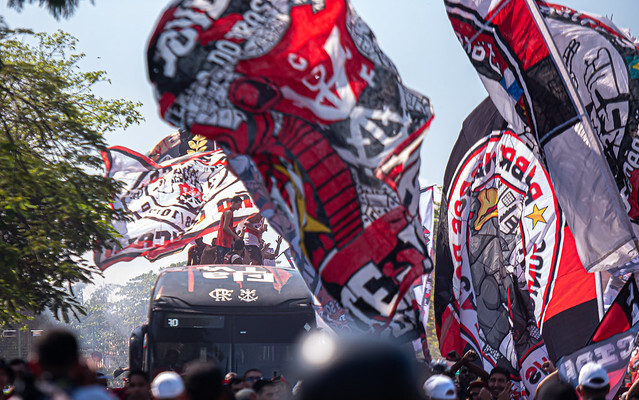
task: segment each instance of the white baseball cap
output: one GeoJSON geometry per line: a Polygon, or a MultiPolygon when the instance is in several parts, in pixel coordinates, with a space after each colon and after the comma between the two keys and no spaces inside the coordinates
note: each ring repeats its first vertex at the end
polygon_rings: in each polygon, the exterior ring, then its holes
{"type": "Polygon", "coordinates": [[[172,371],[165,371],[156,376],[151,385],[151,394],[157,399],[171,399],[176,398],[182,394],[183,394],[185,389],[184,384],[180,375],[172,371]]]}
{"type": "Polygon", "coordinates": [[[578,384],[586,387],[594,389],[599,389],[604,387],[609,384],[608,375],[605,369],[600,365],[594,362],[587,362],[581,369],[579,373],[578,384]]]}
{"type": "Polygon", "coordinates": [[[454,384],[451,378],[447,376],[443,375],[434,375],[425,382],[423,386],[425,393],[428,397],[432,399],[443,400],[456,400],[456,389],[454,384]]]}

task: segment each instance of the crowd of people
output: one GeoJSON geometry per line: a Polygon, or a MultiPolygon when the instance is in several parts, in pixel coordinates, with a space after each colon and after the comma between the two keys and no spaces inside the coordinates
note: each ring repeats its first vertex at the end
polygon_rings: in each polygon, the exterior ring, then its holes
{"type": "Polygon", "coordinates": [[[242,201],[241,197],[236,196],[231,199],[230,205],[223,210],[215,243],[211,245],[206,245],[201,237],[195,240],[195,244],[188,251],[187,265],[231,264],[275,266],[275,259],[279,254],[282,238],[278,237],[275,249],[267,242],[262,239],[262,234],[267,231],[268,227],[263,217],[258,213],[246,219],[237,232],[233,225],[234,213],[241,207],[242,201]]]}
{"type": "Polygon", "coordinates": [[[288,400],[291,396],[291,388],[283,378],[265,379],[260,369],[249,369],[241,377],[236,373],[228,373],[224,378],[220,369],[214,363],[194,361],[186,365],[181,374],[174,371],[162,371],[151,379],[146,372],[139,370],[128,371],[124,388],[109,388],[104,374],[91,368],[87,360],[80,356],[77,339],[72,332],[62,329],[52,329],[47,332],[38,343],[36,359],[30,362],[18,359],[7,362],[0,360],[0,387],[5,388],[0,395],[0,400],[180,400],[288,400]]]}
{"type": "MultiPolygon", "coordinates": [[[[140,370],[129,371],[123,388],[109,388],[104,374],[94,370],[80,354],[77,341],[72,332],[62,329],[51,329],[42,337],[37,347],[37,359],[30,361],[15,359],[8,362],[0,360],[0,386],[4,388],[0,400],[254,400],[335,400],[348,399],[385,400],[389,399],[428,400],[507,400],[520,398],[509,372],[501,367],[496,367],[487,373],[475,363],[477,356],[472,350],[460,357],[456,354],[449,354],[447,362],[435,362],[425,369],[396,347],[378,342],[372,345],[350,344],[342,348],[336,358],[322,368],[311,372],[306,371],[306,378],[297,382],[289,382],[281,376],[268,380],[258,368],[249,369],[242,374],[230,372],[223,376],[219,367],[213,363],[196,361],[187,364],[179,371],[163,371],[152,377],[140,370]]],[[[546,362],[542,367],[549,375],[540,382],[534,395],[534,400],[604,400],[611,390],[608,374],[603,366],[593,362],[586,363],[580,370],[577,388],[561,381],[552,363],[546,362]]],[[[632,385],[623,386],[613,398],[624,400],[639,400],[639,379],[632,385]]]]}
{"type": "MultiPolygon", "coordinates": [[[[472,350],[460,357],[454,351],[446,357],[453,363],[450,367],[445,361],[440,360],[432,364],[432,376],[426,380],[423,387],[427,400],[507,400],[520,398],[513,381],[508,370],[498,366],[487,372],[474,363],[478,355],[472,350]]],[[[594,362],[589,362],[582,366],[579,372],[578,384],[576,388],[561,380],[555,367],[549,360],[542,365],[542,370],[548,375],[538,385],[534,394],[534,400],[604,400],[608,398],[624,400],[639,400],[639,378],[631,385],[622,385],[614,396],[610,396],[611,387],[606,369],[601,365],[594,362]]]]}

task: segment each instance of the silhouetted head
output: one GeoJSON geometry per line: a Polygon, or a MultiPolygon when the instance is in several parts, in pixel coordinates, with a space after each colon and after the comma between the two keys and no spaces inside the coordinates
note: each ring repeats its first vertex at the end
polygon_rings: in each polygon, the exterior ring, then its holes
{"type": "Polygon", "coordinates": [[[416,372],[407,356],[397,348],[389,344],[377,342],[371,343],[363,343],[350,343],[346,346],[321,370],[313,373],[304,379],[304,383],[301,389],[301,400],[322,400],[326,399],[343,400],[358,398],[370,400],[402,399],[411,400],[420,398],[416,385],[417,379],[416,372]]]}

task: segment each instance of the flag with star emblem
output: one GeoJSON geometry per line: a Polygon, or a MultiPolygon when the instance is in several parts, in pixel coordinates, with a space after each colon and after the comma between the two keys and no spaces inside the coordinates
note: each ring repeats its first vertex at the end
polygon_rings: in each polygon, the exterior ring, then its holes
{"type": "Polygon", "coordinates": [[[353,328],[409,340],[418,336],[421,329],[410,284],[432,268],[418,214],[420,145],[433,115],[429,99],[404,87],[394,65],[378,46],[372,32],[345,0],[326,0],[294,2],[280,0],[195,2],[175,1],[161,17],[148,45],[148,69],[163,119],[174,125],[214,140],[228,153],[231,167],[243,181],[268,222],[292,245],[297,265],[313,293],[324,306],[333,302],[347,312],[353,328]]]}
{"type": "Polygon", "coordinates": [[[531,0],[445,0],[449,18],[457,36],[499,111],[517,133],[532,132],[543,153],[567,221],[575,237],[579,256],[584,266],[590,271],[606,270],[629,262],[638,255],[635,231],[639,230],[639,136],[636,131],[639,121],[639,81],[637,72],[638,42],[606,18],[576,11],[564,6],[531,0]]]}
{"type": "Polygon", "coordinates": [[[473,348],[480,356],[484,369],[489,370],[497,365],[508,369],[522,394],[534,394],[536,386],[545,374],[540,368],[546,359],[556,360],[559,356],[586,344],[598,321],[594,274],[587,273],[577,258],[573,237],[566,225],[547,172],[539,158],[538,150],[532,137],[513,133],[490,100],[486,99],[466,119],[447,166],[444,181],[437,244],[434,303],[438,338],[442,355],[454,350],[461,354],[473,348]],[[572,335],[564,335],[569,325],[572,335]]]}

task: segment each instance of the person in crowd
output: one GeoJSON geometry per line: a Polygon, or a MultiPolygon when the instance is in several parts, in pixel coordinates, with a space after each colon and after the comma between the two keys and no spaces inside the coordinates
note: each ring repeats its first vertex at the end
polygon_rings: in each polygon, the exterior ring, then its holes
{"type": "Polygon", "coordinates": [[[6,363],[4,359],[0,359],[0,400],[4,400],[7,399],[12,391],[13,381],[14,383],[15,374],[13,370],[8,363],[6,363]]]}
{"type": "Polygon", "coordinates": [[[16,358],[9,361],[8,365],[12,370],[16,379],[26,374],[30,374],[31,372],[29,364],[26,360],[16,358]]]}
{"type": "Polygon", "coordinates": [[[201,255],[200,262],[201,265],[209,265],[217,263],[217,246],[214,244],[210,245],[205,245],[205,247],[201,255]]]}
{"type": "Polygon", "coordinates": [[[124,400],[150,400],[150,383],[148,375],[144,371],[138,370],[134,370],[129,372],[128,378],[126,382],[125,389],[125,393],[124,400]]]}
{"type": "Polygon", "coordinates": [[[242,389],[236,393],[235,394],[235,399],[238,400],[257,400],[257,395],[253,389],[245,388],[243,389],[242,389]]]}
{"type": "Polygon", "coordinates": [[[288,383],[282,376],[278,376],[274,378],[273,377],[272,382],[274,383],[276,390],[275,398],[278,400],[288,400],[291,396],[291,389],[288,383]]]}
{"type": "Polygon", "coordinates": [[[468,394],[465,398],[460,396],[460,399],[465,400],[467,399],[472,400],[479,400],[480,398],[480,394],[481,390],[488,387],[486,383],[480,379],[477,379],[473,381],[468,385],[468,394]]]}
{"type": "Polygon", "coordinates": [[[114,398],[103,386],[96,384],[96,377],[95,372],[91,371],[79,356],[79,350],[77,341],[73,333],[65,329],[55,328],[47,331],[45,335],[41,337],[37,347],[38,364],[41,371],[40,378],[35,382],[27,376],[20,388],[16,388],[16,392],[12,399],[18,400],[45,399],[100,400],[113,400],[114,398]]]}
{"type": "Polygon", "coordinates": [[[243,379],[238,376],[232,378],[228,381],[227,385],[233,393],[237,393],[237,392],[245,387],[243,379]]]}
{"type": "Polygon", "coordinates": [[[232,251],[225,256],[225,264],[237,264],[242,265],[249,264],[250,260],[243,241],[239,240],[234,242],[232,251]]]}
{"type": "Polygon", "coordinates": [[[569,384],[562,381],[558,379],[553,379],[548,381],[545,385],[539,387],[535,396],[536,399],[545,400],[578,400],[579,398],[576,393],[574,388],[569,384]]]}
{"type": "Polygon", "coordinates": [[[355,399],[378,400],[398,399],[407,400],[417,400],[423,398],[420,392],[422,388],[418,381],[415,365],[404,351],[388,343],[361,340],[346,343],[317,371],[311,371],[305,375],[299,395],[299,400],[350,400],[355,399]]]}
{"type": "Polygon", "coordinates": [[[223,212],[218,230],[218,234],[216,243],[217,247],[218,263],[224,263],[225,256],[232,250],[234,241],[241,241],[241,237],[237,234],[233,228],[233,212],[241,208],[242,200],[239,196],[236,196],[231,199],[231,203],[223,212]]]}
{"type": "Polygon", "coordinates": [[[488,389],[482,389],[480,392],[480,400],[507,400],[511,398],[513,384],[510,378],[510,374],[505,368],[497,366],[492,369],[489,375],[488,382],[488,389]]]}
{"type": "Polygon", "coordinates": [[[157,376],[160,372],[169,371],[173,371],[179,374],[183,373],[183,370],[179,363],[180,354],[178,350],[173,348],[171,348],[166,351],[163,364],[159,367],[155,368],[152,375],[153,377],[157,376]]]}
{"type": "Polygon", "coordinates": [[[423,387],[427,400],[454,400],[458,399],[454,382],[449,376],[443,375],[433,375],[424,383],[423,387]]]}
{"type": "Polygon", "coordinates": [[[458,394],[460,399],[464,399],[470,396],[468,391],[470,382],[480,378],[485,382],[489,380],[489,374],[479,366],[473,363],[478,357],[476,352],[472,350],[468,350],[461,358],[455,350],[447,354],[447,360],[455,362],[449,369],[449,376],[453,377],[456,372],[459,371],[457,382],[458,384],[458,394]]]}
{"type": "Polygon", "coordinates": [[[636,379],[629,389],[624,395],[626,395],[621,399],[624,400],[639,400],[639,379],[636,379]]]}
{"type": "Polygon", "coordinates": [[[255,383],[260,380],[263,379],[263,373],[259,369],[253,368],[246,371],[243,376],[244,384],[246,388],[252,389],[255,383]]]}
{"type": "Polygon", "coordinates": [[[231,371],[226,374],[224,378],[225,383],[229,383],[233,378],[239,378],[239,374],[237,372],[231,371]]]}
{"type": "Polygon", "coordinates": [[[258,265],[262,265],[262,253],[260,247],[262,241],[261,237],[263,232],[263,217],[258,213],[248,218],[244,225],[245,227],[244,243],[248,253],[251,264],[258,265]]]}
{"type": "Polygon", "coordinates": [[[216,400],[226,398],[223,394],[225,393],[222,374],[216,364],[209,362],[198,362],[191,362],[187,367],[184,376],[184,383],[189,400],[216,400]]]}
{"type": "Polygon", "coordinates": [[[181,377],[175,371],[165,371],[158,374],[153,380],[151,384],[151,393],[154,400],[185,400],[189,398],[186,395],[185,386],[181,377]]]}
{"type": "Polygon", "coordinates": [[[541,370],[548,375],[539,382],[536,388],[536,392],[534,396],[534,400],[540,399],[539,395],[543,390],[544,387],[559,379],[558,373],[554,365],[551,361],[546,361],[541,365],[541,370]]]}
{"type": "Polygon", "coordinates": [[[276,384],[272,381],[268,379],[261,379],[254,383],[253,388],[257,395],[257,400],[278,400],[276,396],[277,392],[276,384]]]}
{"type": "Polygon", "coordinates": [[[203,241],[203,237],[200,237],[195,240],[195,244],[189,248],[188,252],[187,265],[201,265],[201,259],[203,252],[207,246],[203,241]]]}
{"type": "Polygon", "coordinates": [[[455,374],[450,374],[450,370],[446,361],[447,360],[441,359],[434,359],[430,364],[432,375],[439,375],[444,374],[450,376],[455,374]]]}
{"type": "Polygon", "coordinates": [[[594,362],[588,362],[580,369],[578,381],[577,392],[582,400],[604,400],[610,389],[608,378],[608,375],[604,367],[594,362]]]}

